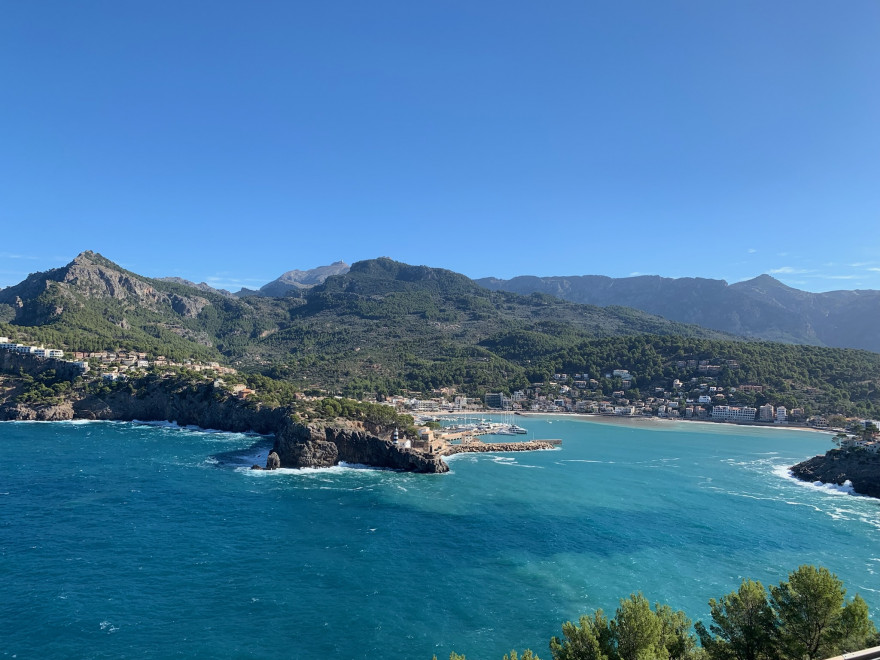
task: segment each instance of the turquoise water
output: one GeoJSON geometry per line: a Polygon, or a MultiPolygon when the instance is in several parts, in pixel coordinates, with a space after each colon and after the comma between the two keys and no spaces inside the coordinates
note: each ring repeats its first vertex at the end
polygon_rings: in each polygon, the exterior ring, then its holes
{"type": "Polygon", "coordinates": [[[531,647],[548,658],[547,642],[565,620],[600,607],[613,611],[619,598],[637,590],[705,620],[708,600],[734,589],[745,575],[775,584],[800,563],[825,564],[867,600],[876,621],[880,616],[880,502],[796,482],[785,476],[785,466],[830,448],[830,437],[808,432],[686,423],[625,424],[560,418],[517,418],[536,438],[563,438],[560,450],[519,454],[455,456],[448,475],[416,475],[361,469],[250,472],[248,466],[264,460],[271,441],[252,436],[116,423],[0,423],[0,657],[39,658],[203,657],[364,658],[415,659],[447,656],[453,648],[471,660],[498,659],[509,649],[531,647]]]}

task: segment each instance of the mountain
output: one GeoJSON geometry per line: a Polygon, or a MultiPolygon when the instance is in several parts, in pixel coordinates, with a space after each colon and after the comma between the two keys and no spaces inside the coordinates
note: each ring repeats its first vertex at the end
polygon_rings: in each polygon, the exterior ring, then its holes
{"type": "Polygon", "coordinates": [[[85,251],[64,267],[32,274],[19,284],[0,290],[0,319],[9,320],[11,330],[25,333],[31,341],[39,341],[76,350],[97,351],[124,347],[180,359],[190,357],[217,360],[274,326],[276,317],[287,316],[287,311],[267,299],[248,304],[213,291],[195,288],[172,281],[147,278],[126,270],[97,253],[85,251]]]}
{"type": "Polygon", "coordinates": [[[308,270],[292,270],[286,272],[276,279],[257,290],[243,288],[234,295],[241,297],[258,296],[271,297],[282,297],[293,293],[297,294],[303,290],[322,283],[330,276],[344,274],[349,271],[350,266],[341,260],[332,264],[308,270]]]}
{"type": "Polygon", "coordinates": [[[442,378],[501,383],[505,374],[526,373],[510,351],[510,345],[543,346],[545,354],[571,342],[593,338],[647,333],[722,339],[722,334],[666,320],[637,310],[579,305],[548,296],[525,296],[487,290],[466,277],[447,270],[404,264],[384,258],[357,262],[346,273],[328,276],[323,282],[303,290],[301,296],[232,298],[175,281],[152,279],[129,272],[96,253],[85,251],[64,267],[30,275],[24,282],[0,291],[0,317],[10,320],[9,331],[0,323],[0,333],[25,333],[29,339],[75,350],[110,350],[123,347],[171,357],[222,360],[245,368],[266,370],[318,384],[345,383],[364,378],[371,382],[413,383],[437,377],[439,361],[449,368],[442,378]],[[501,358],[492,350],[503,348],[511,359],[501,358]]]}
{"type": "MultiPolygon", "coordinates": [[[[738,406],[768,402],[867,417],[880,415],[880,354],[866,351],[748,341],[721,332],[667,319],[628,307],[584,305],[541,293],[526,295],[487,289],[461,274],[442,269],[405,264],[382,258],[357,262],[344,274],[332,275],[296,296],[235,298],[173,281],[147,278],[124,269],[95,252],[84,252],[64,267],[31,275],[20,284],[0,290],[0,336],[72,351],[134,350],[183,362],[187,359],[224,362],[246,373],[250,383],[270,399],[280,392],[324,390],[357,398],[366,392],[389,394],[409,390],[425,392],[452,385],[465,396],[480,396],[487,391],[511,391],[551,380],[556,373],[588,373],[599,380],[597,397],[608,396],[624,385],[605,373],[625,368],[635,375],[630,395],[650,396],[669,387],[673,377],[697,387],[710,374],[724,389],[754,382],[765,386],[763,393],[736,392],[738,406]]],[[[771,278],[757,278],[746,289],[703,279],[704,286],[720,295],[731,288],[746,300],[759,299],[763,310],[807,294],[788,289],[771,278]]]]}
{"type": "Polygon", "coordinates": [[[162,277],[164,278],[157,278],[162,281],[175,283],[209,293],[214,293],[228,297],[232,297],[234,294],[225,289],[218,289],[211,286],[204,282],[196,283],[186,279],[178,277],[162,277]]]}
{"type": "Polygon", "coordinates": [[[731,285],[723,280],[650,276],[620,278],[587,275],[546,277],[522,276],[507,280],[484,278],[476,282],[490,289],[527,294],[539,292],[574,302],[604,306],[619,305],[635,308],[673,320],[757,339],[838,347],[859,348],[880,352],[880,291],[869,290],[811,293],[789,287],[767,274],[731,285]]]}

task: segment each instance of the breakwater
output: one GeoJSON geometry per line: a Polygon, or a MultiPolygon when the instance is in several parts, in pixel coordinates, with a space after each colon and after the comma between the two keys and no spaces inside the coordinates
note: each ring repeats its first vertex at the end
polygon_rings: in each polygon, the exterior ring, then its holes
{"type": "Polygon", "coordinates": [[[549,450],[561,445],[561,440],[531,440],[533,441],[488,443],[482,442],[475,442],[457,445],[448,445],[442,450],[442,455],[449,456],[462,453],[518,452],[527,451],[549,450]]]}

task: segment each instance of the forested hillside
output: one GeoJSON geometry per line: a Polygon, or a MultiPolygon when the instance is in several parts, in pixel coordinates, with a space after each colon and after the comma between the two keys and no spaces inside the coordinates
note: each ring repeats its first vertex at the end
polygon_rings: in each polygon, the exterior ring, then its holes
{"type": "MultiPolygon", "coordinates": [[[[0,334],[14,339],[80,351],[130,349],[175,359],[217,360],[243,371],[288,381],[304,389],[321,389],[356,396],[369,392],[388,394],[406,390],[427,391],[448,385],[473,396],[489,390],[511,392],[548,379],[557,373],[587,373],[601,381],[595,395],[609,394],[620,385],[603,374],[619,367],[631,370],[637,391],[667,388],[672,379],[700,378],[700,372],[675,366],[679,360],[722,361],[713,382],[724,388],[749,383],[765,385],[778,401],[849,414],[877,414],[880,355],[868,352],[748,341],[692,325],[671,321],[630,308],[581,305],[538,293],[527,296],[485,289],[463,275],[442,269],[408,265],[383,258],[355,263],[346,274],[329,276],[323,283],[284,298],[260,297],[236,298],[172,281],[149,279],[125,270],[96,253],[85,252],[63,268],[32,275],[20,284],[0,291],[0,334]]],[[[755,402],[744,393],[733,403],[755,402]]]]}

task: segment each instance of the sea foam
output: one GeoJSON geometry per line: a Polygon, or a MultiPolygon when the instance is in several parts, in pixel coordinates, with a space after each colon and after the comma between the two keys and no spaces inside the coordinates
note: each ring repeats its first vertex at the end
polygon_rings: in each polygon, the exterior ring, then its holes
{"type": "Polygon", "coordinates": [[[836,495],[857,495],[850,480],[846,480],[842,485],[831,483],[826,483],[819,481],[809,482],[798,479],[787,466],[775,466],[772,471],[776,476],[784,478],[801,486],[820,492],[836,495]]]}

